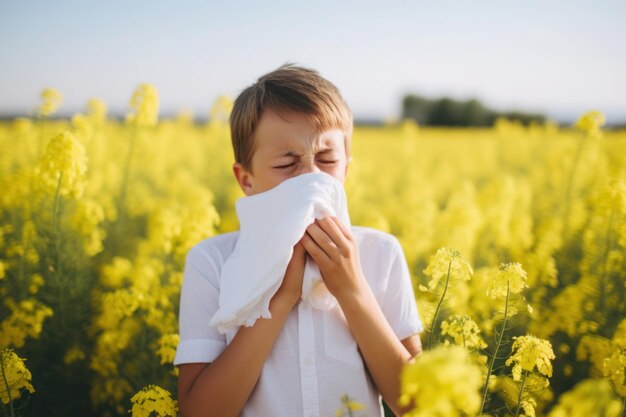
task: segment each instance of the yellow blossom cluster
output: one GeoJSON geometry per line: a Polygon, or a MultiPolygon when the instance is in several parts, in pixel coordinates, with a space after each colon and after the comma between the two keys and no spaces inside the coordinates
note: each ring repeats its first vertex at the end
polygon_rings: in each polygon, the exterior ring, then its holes
{"type": "Polygon", "coordinates": [[[38,172],[43,182],[53,195],[56,191],[62,195],[72,196],[78,198],[83,195],[85,184],[85,175],[87,168],[87,158],[84,147],[70,131],[65,131],[58,134],[51,139],[47,146],[43,157],[40,162],[38,172]]]}
{"type": "Polygon", "coordinates": [[[606,120],[604,114],[598,111],[589,111],[580,117],[576,122],[574,126],[581,131],[587,135],[591,137],[596,137],[600,136],[601,132],[601,128],[605,123],[606,120]]]}
{"type": "Polygon", "coordinates": [[[487,295],[495,299],[503,299],[509,294],[518,294],[528,287],[526,283],[527,275],[520,264],[516,262],[514,263],[501,264],[498,269],[493,269],[490,275],[491,277],[487,291],[487,295]]]}
{"type": "Polygon", "coordinates": [[[131,398],[132,406],[131,412],[133,417],[150,417],[155,415],[151,413],[155,413],[157,417],[176,417],[178,409],[177,401],[172,399],[169,392],[158,386],[150,384],[139,391],[131,398]]]}
{"type": "Polygon", "coordinates": [[[548,417],[620,417],[622,406],[620,402],[612,391],[610,384],[604,380],[587,379],[577,384],[572,391],[567,392],[560,397],[558,403],[548,415],[548,417]]]}
{"type": "Polygon", "coordinates": [[[469,262],[462,258],[459,251],[453,250],[446,248],[440,248],[431,258],[428,266],[423,273],[431,278],[427,286],[420,286],[421,291],[427,291],[434,292],[440,287],[445,285],[447,279],[454,281],[468,281],[473,273],[473,270],[469,262]]]}
{"type": "Polygon", "coordinates": [[[130,101],[130,106],[133,111],[127,115],[126,119],[127,123],[140,127],[155,127],[158,120],[159,98],[157,89],[152,84],[143,83],[135,90],[130,101]]]}
{"type": "Polygon", "coordinates": [[[626,397],[626,350],[622,348],[615,350],[610,356],[605,359],[603,363],[603,374],[611,383],[616,393],[622,397],[626,397]]]}
{"type": "Polygon", "coordinates": [[[24,346],[26,338],[38,338],[42,330],[43,323],[46,318],[53,315],[52,309],[35,299],[26,299],[17,303],[11,298],[5,298],[4,303],[11,312],[9,315],[0,322],[0,348],[5,348],[12,346],[19,348],[24,346]]]}
{"type": "Polygon", "coordinates": [[[513,364],[512,372],[513,378],[517,381],[521,380],[523,371],[530,372],[536,371],[545,376],[552,377],[552,361],[556,359],[550,342],[531,335],[524,335],[526,336],[514,337],[511,356],[507,359],[506,364],[509,365],[513,364]]]}
{"type": "Polygon", "coordinates": [[[56,112],[59,107],[62,103],[63,99],[62,95],[58,89],[52,88],[44,88],[40,94],[41,102],[38,107],[37,112],[40,117],[46,117],[56,112]]]}
{"type": "Polygon", "coordinates": [[[155,351],[161,360],[161,364],[168,364],[173,362],[176,353],[176,349],[180,340],[179,334],[167,334],[160,337],[157,342],[160,347],[155,351]]]}
{"type": "MultiPolygon", "coordinates": [[[[448,335],[453,338],[455,344],[463,346],[469,349],[479,349],[486,348],[487,344],[483,340],[480,335],[481,332],[477,324],[467,315],[457,316],[450,317],[449,321],[444,320],[441,325],[441,332],[442,336],[448,335]]],[[[449,340],[445,340],[447,345],[449,340]]]]}
{"type": "Polygon", "coordinates": [[[86,113],[92,123],[96,125],[101,125],[106,122],[107,110],[107,105],[102,99],[98,98],[92,98],[87,101],[87,109],[86,113]]]}
{"type": "Polygon", "coordinates": [[[480,395],[478,391],[482,383],[482,373],[479,366],[471,361],[468,352],[462,347],[453,345],[449,346],[440,345],[415,358],[412,363],[404,368],[401,378],[401,395],[399,401],[399,406],[407,406],[413,403],[413,410],[404,415],[409,417],[442,416],[467,416],[476,414],[480,406],[480,395]]]}
{"type": "Polygon", "coordinates": [[[20,397],[24,388],[31,393],[36,392],[31,383],[32,376],[30,371],[25,367],[24,359],[19,357],[12,349],[3,349],[0,353],[0,369],[2,372],[2,379],[0,385],[0,398],[4,404],[8,404],[12,401],[20,397]]]}

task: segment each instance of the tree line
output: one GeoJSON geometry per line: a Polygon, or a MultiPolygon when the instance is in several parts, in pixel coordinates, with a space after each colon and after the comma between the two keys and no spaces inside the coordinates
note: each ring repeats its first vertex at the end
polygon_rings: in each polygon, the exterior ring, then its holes
{"type": "Polygon", "coordinates": [[[477,99],[472,99],[464,101],[455,100],[448,97],[437,99],[432,99],[411,94],[403,96],[402,105],[402,119],[414,119],[419,125],[440,126],[492,126],[497,117],[504,117],[511,120],[517,120],[526,125],[532,121],[543,122],[547,119],[543,114],[533,113],[528,113],[517,111],[501,112],[490,109],[485,106],[477,99]]]}

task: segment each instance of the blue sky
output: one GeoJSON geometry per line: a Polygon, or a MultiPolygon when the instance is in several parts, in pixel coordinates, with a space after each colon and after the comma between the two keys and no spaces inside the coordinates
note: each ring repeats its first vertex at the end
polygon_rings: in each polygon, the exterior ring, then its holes
{"type": "Polygon", "coordinates": [[[184,108],[204,117],[218,94],[236,95],[261,75],[288,61],[315,68],[338,86],[357,118],[381,118],[399,115],[401,95],[410,92],[435,97],[447,95],[463,99],[475,97],[495,108],[545,112],[556,120],[569,121],[588,109],[604,110],[610,122],[626,122],[626,1],[429,1],[326,1],[306,2],[284,1],[183,1],[109,0],[105,2],[0,0],[0,114],[15,113],[25,114],[35,106],[40,89],[50,85],[64,94],[63,113],[80,111],[89,97],[103,97],[112,112],[124,113],[133,90],[140,82],[152,82],[160,92],[162,113],[174,113],[184,108]]]}

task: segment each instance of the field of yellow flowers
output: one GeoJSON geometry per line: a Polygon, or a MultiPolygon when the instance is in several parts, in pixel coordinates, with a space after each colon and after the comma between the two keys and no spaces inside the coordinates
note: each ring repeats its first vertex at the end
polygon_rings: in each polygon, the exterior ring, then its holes
{"type": "MultiPolygon", "coordinates": [[[[380,127],[356,127],[353,139],[353,161],[345,184],[352,223],[378,228],[394,234],[402,243],[414,280],[415,296],[427,330],[422,335],[425,351],[403,370],[401,403],[414,407],[408,416],[624,416],[626,349],[626,131],[603,131],[603,114],[589,111],[567,130],[552,124],[524,126],[502,119],[491,129],[425,129],[409,121],[380,127]]],[[[175,416],[177,373],[172,363],[177,343],[177,312],[186,252],[201,239],[238,228],[233,203],[242,195],[231,173],[233,159],[227,120],[232,103],[227,97],[216,100],[208,123],[196,124],[186,112],[171,120],[158,120],[158,91],[145,83],[133,93],[125,121],[110,120],[102,100],[90,99],[84,112],[64,121],[51,119],[63,99],[57,90],[45,89],[33,116],[0,123],[0,386],[1,403],[4,416],[125,416],[175,416]]],[[[367,416],[358,398],[337,397],[337,416],[367,416]]]]}

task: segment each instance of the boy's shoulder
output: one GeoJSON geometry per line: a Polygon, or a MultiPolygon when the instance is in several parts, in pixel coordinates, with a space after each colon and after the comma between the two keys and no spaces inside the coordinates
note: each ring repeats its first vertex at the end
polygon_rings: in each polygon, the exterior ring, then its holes
{"type": "Polygon", "coordinates": [[[366,250],[383,251],[392,251],[400,248],[400,244],[397,238],[390,233],[369,227],[361,226],[353,226],[351,228],[353,235],[358,242],[360,251],[366,250]]]}
{"type": "Polygon", "coordinates": [[[200,254],[216,263],[221,264],[224,262],[233,251],[239,235],[239,231],[235,231],[233,232],[223,233],[206,238],[192,246],[188,253],[188,256],[193,256],[196,254],[200,254]]]}

